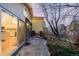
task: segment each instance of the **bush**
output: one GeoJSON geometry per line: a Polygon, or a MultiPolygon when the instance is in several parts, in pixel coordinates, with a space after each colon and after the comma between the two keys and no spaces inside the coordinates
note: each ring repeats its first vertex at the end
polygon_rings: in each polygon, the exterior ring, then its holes
{"type": "Polygon", "coordinates": [[[44,37],[44,35],[43,31],[41,31],[39,32],[40,36],[44,37]]]}
{"type": "Polygon", "coordinates": [[[31,31],[31,36],[35,36],[36,34],[36,32],[35,31],[31,31]]]}
{"type": "Polygon", "coordinates": [[[66,48],[63,47],[58,45],[54,45],[48,44],[48,47],[51,51],[51,56],[53,54],[57,56],[79,56],[79,51],[74,51],[70,49],[66,48]]]}

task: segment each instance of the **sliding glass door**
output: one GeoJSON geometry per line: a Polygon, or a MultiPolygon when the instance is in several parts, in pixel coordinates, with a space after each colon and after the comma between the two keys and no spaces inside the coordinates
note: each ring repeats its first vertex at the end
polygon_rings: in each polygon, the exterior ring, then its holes
{"type": "Polygon", "coordinates": [[[2,34],[2,41],[1,42],[2,46],[1,49],[2,47],[1,55],[8,55],[12,53],[18,46],[18,19],[16,17],[12,16],[9,14],[5,12],[1,11],[1,20],[2,34]]]}
{"type": "Polygon", "coordinates": [[[19,20],[19,24],[20,36],[20,44],[22,44],[24,40],[24,22],[21,20],[19,20]]]}
{"type": "Polygon", "coordinates": [[[24,29],[25,22],[21,20],[22,19],[15,17],[17,16],[4,9],[1,9],[0,14],[0,23],[1,21],[0,26],[0,31],[1,29],[0,35],[1,33],[0,38],[0,55],[1,55],[5,56],[10,55],[16,51],[16,49],[17,49],[21,46],[24,41],[24,36],[25,38],[24,34],[25,32],[24,31],[25,27],[24,29]],[[20,19],[20,20],[19,21],[19,19],[20,19]]]}
{"type": "Polygon", "coordinates": [[[0,56],[1,54],[1,9],[0,11],[0,56]]]}

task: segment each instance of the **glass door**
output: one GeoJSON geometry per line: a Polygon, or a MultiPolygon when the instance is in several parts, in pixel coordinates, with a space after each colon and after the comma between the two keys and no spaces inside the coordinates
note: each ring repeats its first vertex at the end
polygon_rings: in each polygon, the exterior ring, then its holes
{"type": "Polygon", "coordinates": [[[31,32],[32,28],[30,23],[28,21],[26,25],[27,27],[27,39],[29,39],[31,35],[31,32]]]}
{"type": "Polygon", "coordinates": [[[18,46],[18,37],[17,39],[18,35],[18,19],[16,17],[12,16],[5,12],[1,11],[1,18],[2,22],[1,20],[2,33],[2,39],[1,43],[2,41],[2,46],[1,55],[5,55],[3,56],[11,54],[18,46]]]}
{"type": "Polygon", "coordinates": [[[1,55],[1,9],[0,11],[0,57],[1,55]]]}
{"type": "Polygon", "coordinates": [[[20,30],[19,28],[20,32],[20,44],[22,44],[24,40],[24,22],[21,20],[19,20],[19,26],[20,30]]]}

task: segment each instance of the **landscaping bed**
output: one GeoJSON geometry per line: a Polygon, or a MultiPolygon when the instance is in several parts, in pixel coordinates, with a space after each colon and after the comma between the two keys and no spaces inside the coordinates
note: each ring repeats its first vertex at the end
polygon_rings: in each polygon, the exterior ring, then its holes
{"type": "Polygon", "coordinates": [[[47,45],[50,50],[51,55],[58,56],[79,56],[79,51],[75,51],[71,49],[65,48],[62,46],[57,45],[47,44],[47,45]]]}

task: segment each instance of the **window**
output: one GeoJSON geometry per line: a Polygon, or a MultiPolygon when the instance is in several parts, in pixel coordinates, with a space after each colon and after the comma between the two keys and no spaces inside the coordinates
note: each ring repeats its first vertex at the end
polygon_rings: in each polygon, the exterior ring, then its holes
{"type": "Polygon", "coordinates": [[[30,31],[31,27],[31,25],[28,21],[26,27],[27,25],[27,31],[30,31]]]}
{"type": "Polygon", "coordinates": [[[24,22],[20,20],[19,19],[19,23],[20,33],[20,45],[24,40],[24,22]]]}
{"type": "Polygon", "coordinates": [[[1,10],[0,12],[0,56],[1,54],[1,10]]]}
{"type": "Polygon", "coordinates": [[[1,42],[2,46],[1,49],[2,47],[1,54],[2,55],[8,55],[12,53],[18,46],[18,19],[16,17],[12,16],[7,13],[2,11],[1,14],[1,18],[2,22],[1,20],[2,33],[2,41],[1,42]]]}

